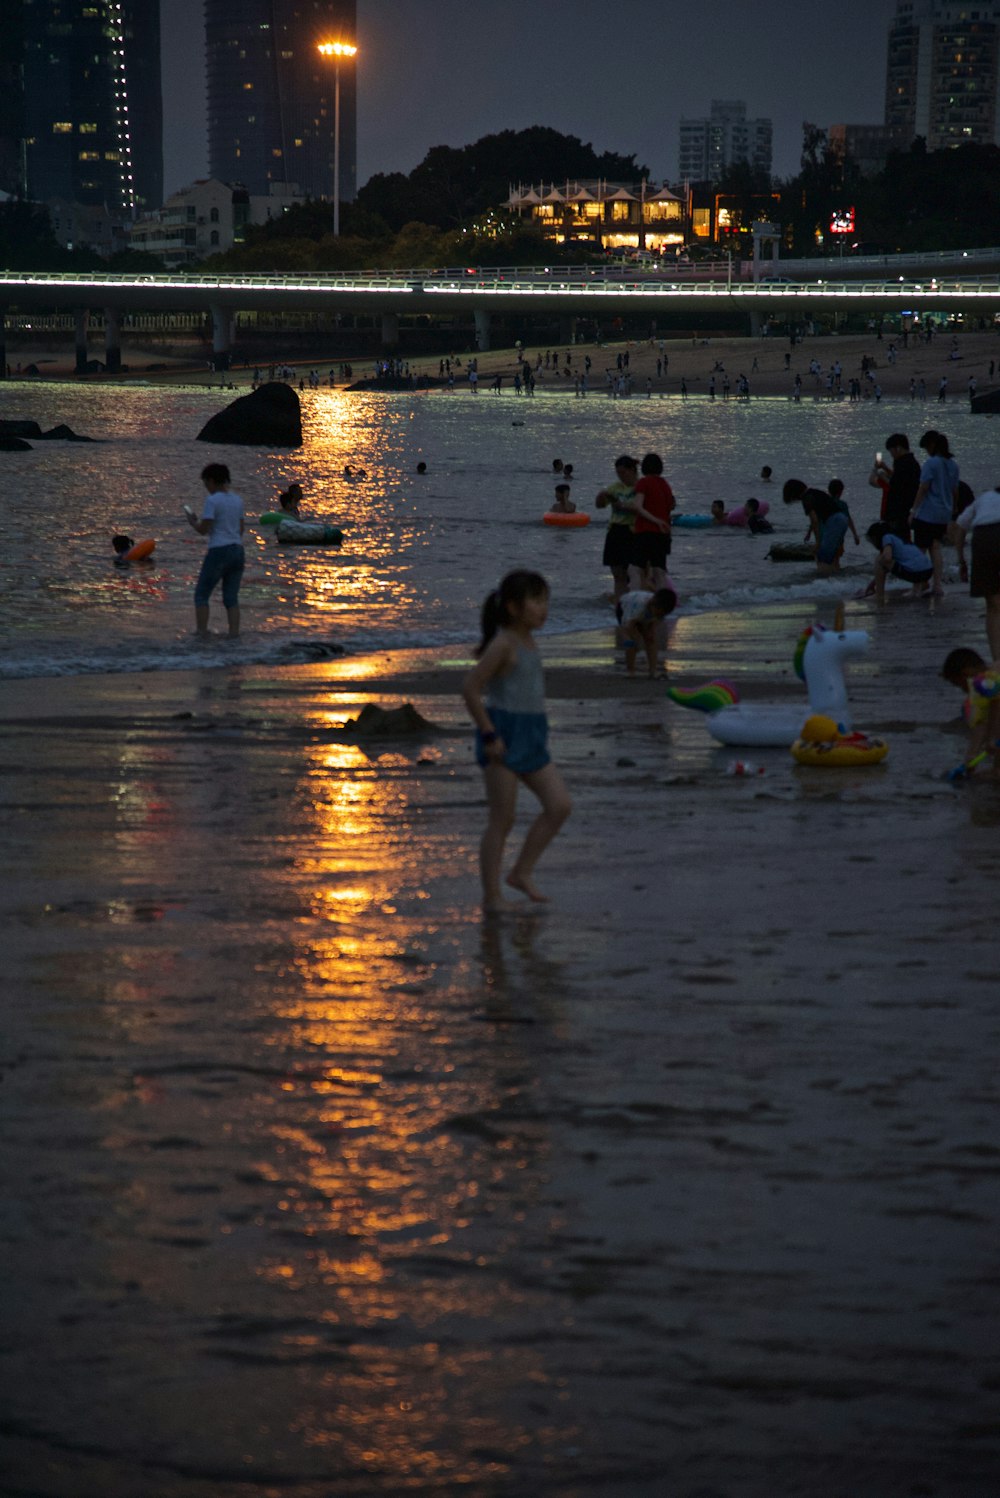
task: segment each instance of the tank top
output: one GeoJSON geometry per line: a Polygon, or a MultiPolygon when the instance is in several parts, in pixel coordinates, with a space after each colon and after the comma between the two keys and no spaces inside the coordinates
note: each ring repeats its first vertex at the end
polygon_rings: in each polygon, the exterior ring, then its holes
{"type": "Polygon", "coordinates": [[[485,694],[486,706],[516,713],[545,714],[544,677],[541,659],[537,650],[519,644],[514,665],[507,674],[492,678],[485,694]]]}

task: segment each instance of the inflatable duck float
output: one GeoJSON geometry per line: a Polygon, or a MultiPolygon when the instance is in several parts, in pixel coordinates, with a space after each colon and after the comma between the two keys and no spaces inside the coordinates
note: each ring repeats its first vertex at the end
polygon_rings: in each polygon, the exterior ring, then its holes
{"type": "Polygon", "coordinates": [[[800,735],[791,746],[791,754],[798,764],[819,767],[849,767],[873,765],[881,762],[887,756],[889,747],[885,740],[867,736],[860,732],[843,732],[832,718],[821,714],[810,715],[802,727],[800,735]]]}

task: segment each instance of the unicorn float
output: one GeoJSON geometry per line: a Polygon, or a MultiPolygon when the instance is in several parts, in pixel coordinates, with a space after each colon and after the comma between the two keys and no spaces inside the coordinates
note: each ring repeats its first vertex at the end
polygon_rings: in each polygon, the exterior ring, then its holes
{"type": "Polygon", "coordinates": [[[705,713],[708,730],[715,740],[728,745],[788,747],[799,738],[806,717],[819,715],[832,721],[841,734],[850,734],[852,724],[843,664],[866,653],[870,638],[866,631],[844,630],[843,606],[838,606],[833,629],[818,624],[807,627],[799,637],[794,656],[795,673],[805,682],[809,707],[741,702],[736,687],[719,678],[696,689],[667,688],[670,700],[705,713]]]}

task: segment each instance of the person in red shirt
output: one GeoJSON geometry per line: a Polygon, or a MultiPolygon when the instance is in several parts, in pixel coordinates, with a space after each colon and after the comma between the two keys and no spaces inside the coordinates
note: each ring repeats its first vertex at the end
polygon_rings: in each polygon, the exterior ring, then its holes
{"type": "Polygon", "coordinates": [[[671,548],[671,514],[675,507],[675,499],[669,483],[663,478],[663,462],[657,453],[648,453],[641,462],[641,476],[635,486],[635,493],[638,500],[633,537],[634,550],[631,566],[638,575],[636,585],[654,592],[668,586],[667,561],[671,548]]]}

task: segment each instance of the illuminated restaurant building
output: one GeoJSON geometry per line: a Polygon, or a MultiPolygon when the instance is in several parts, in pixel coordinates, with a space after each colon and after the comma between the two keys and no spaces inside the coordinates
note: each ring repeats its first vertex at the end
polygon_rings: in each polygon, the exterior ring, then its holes
{"type": "Polygon", "coordinates": [[[685,240],[685,201],[665,185],[658,187],[646,181],[628,184],[596,180],[512,186],[505,207],[539,228],[553,243],[600,247],[612,252],[673,253],[685,240]]]}

